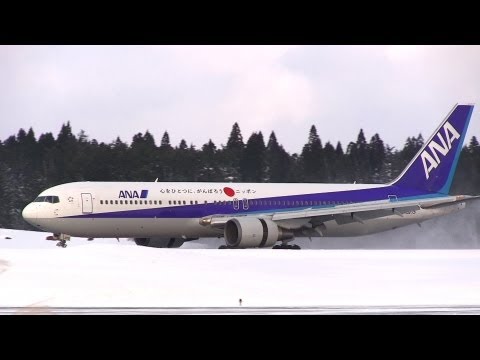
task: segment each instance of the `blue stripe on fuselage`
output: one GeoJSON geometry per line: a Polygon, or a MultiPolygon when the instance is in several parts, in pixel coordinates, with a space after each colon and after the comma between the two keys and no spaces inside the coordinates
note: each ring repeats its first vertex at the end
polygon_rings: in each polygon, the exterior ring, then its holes
{"type": "Polygon", "coordinates": [[[145,209],[125,210],[119,211],[70,216],[65,218],[199,218],[210,215],[217,214],[234,215],[270,212],[294,211],[309,208],[319,209],[352,202],[357,203],[385,200],[389,200],[389,195],[395,195],[399,201],[446,196],[445,194],[433,193],[426,193],[423,191],[415,189],[406,189],[394,185],[390,186],[369,189],[353,190],[336,192],[312,194],[305,194],[275,197],[265,198],[250,198],[249,200],[265,202],[269,201],[269,204],[255,205],[250,204],[248,209],[243,209],[243,202],[239,200],[239,209],[235,210],[231,204],[225,205],[211,203],[176,206],[161,207],[145,209]],[[323,205],[302,205],[295,203],[298,202],[312,201],[321,202],[323,205]],[[295,202],[294,205],[283,205],[283,201],[295,202]],[[271,204],[272,200],[281,204],[271,204]]]}

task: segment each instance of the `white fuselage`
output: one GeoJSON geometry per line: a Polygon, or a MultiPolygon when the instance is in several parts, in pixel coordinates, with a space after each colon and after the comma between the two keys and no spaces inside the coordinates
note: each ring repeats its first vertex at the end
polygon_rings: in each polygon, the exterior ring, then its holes
{"type": "MultiPolygon", "coordinates": [[[[55,186],[42,192],[37,199],[42,200],[44,196],[48,200],[32,202],[24,210],[23,215],[26,220],[38,228],[47,231],[81,237],[151,237],[182,238],[219,237],[223,236],[223,230],[213,227],[201,225],[199,220],[204,217],[219,214],[226,214],[233,217],[247,215],[265,216],[286,211],[341,206],[347,204],[368,203],[369,199],[362,200],[362,192],[368,191],[378,197],[370,200],[379,203],[391,201],[392,196],[397,197],[396,190],[385,185],[351,184],[333,184],[211,183],[187,183],[173,182],[169,183],[145,182],[78,182],[55,186]],[[53,202],[50,197],[58,197],[53,202]]],[[[353,236],[373,233],[419,222],[465,208],[465,203],[457,203],[453,205],[434,209],[418,209],[400,216],[394,215],[357,222],[341,224],[333,218],[324,220],[320,226],[321,232],[313,231],[285,222],[285,226],[290,227],[296,236],[353,236]]]]}

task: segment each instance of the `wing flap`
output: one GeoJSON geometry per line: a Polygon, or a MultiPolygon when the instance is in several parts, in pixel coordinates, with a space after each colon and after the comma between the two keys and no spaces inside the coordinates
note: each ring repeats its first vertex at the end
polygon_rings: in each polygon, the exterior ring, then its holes
{"type": "MultiPolygon", "coordinates": [[[[357,204],[341,205],[334,207],[319,209],[309,209],[302,211],[295,211],[278,213],[274,213],[272,217],[274,221],[279,220],[306,217],[315,217],[319,216],[344,214],[369,212],[382,210],[386,210],[388,211],[381,214],[386,214],[390,210],[390,214],[398,212],[407,212],[419,208],[419,206],[436,203],[437,205],[441,201],[437,198],[434,202],[430,199],[426,200],[409,200],[405,201],[377,202],[371,202],[367,204],[357,204]]],[[[453,200],[446,197],[442,201],[451,203],[453,200]]],[[[376,217],[375,213],[371,213],[372,216],[376,217]]]]}

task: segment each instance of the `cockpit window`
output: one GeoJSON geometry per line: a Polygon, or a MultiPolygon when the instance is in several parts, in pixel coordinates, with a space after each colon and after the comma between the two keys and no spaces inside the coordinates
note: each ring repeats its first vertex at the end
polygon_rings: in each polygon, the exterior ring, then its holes
{"type": "Polygon", "coordinates": [[[55,203],[59,203],[59,197],[57,196],[39,196],[33,201],[36,202],[44,202],[55,203]]]}

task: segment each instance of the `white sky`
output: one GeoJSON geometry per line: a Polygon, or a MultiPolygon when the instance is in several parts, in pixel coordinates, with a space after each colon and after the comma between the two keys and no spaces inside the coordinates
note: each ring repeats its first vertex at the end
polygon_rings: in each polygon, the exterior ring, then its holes
{"type": "MultiPolygon", "coordinates": [[[[217,146],[225,144],[234,122],[238,122],[245,142],[253,131],[263,131],[266,141],[272,129],[289,153],[300,152],[307,139],[310,126],[315,124],[323,143],[341,141],[345,150],[349,141],[355,141],[360,128],[364,129],[368,141],[376,131],[391,146],[402,147],[407,137],[421,133],[426,139],[456,103],[480,103],[480,46],[0,46],[0,139],[4,140],[22,128],[33,127],[36,136],[47,131],[57,135],[63,123],[69,120],[76,135],[83,129],[90,138],[109,143],[119,136],[128,144],[136,133],[150,130],[158,145],[164,130],[168,131],[173,145],[177,145],[182,138],[199,148],[211,138],[217,146]]],[[[480,136],[480,114],[475,109],[466,141],[474,135],[480,136]]]]}

